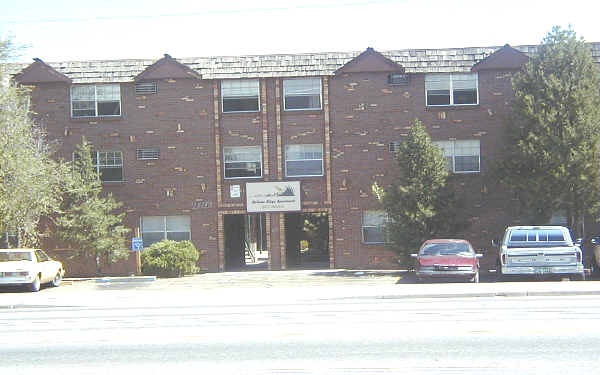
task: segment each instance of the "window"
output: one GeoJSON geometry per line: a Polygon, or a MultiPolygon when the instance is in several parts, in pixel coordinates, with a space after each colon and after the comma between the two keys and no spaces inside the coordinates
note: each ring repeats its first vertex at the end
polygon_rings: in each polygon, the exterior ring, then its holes
{"type": "Polygon", "coordinates": [[[123,181],[123,164],[122,153],[119,151],[99,151],[97,152],[93,152],[92,157],[94,166],[100,177],[100,180],[104,182],[119,182],[123,181]]]}
{"type": "Polygon", "coordinates": [[[71,97],[72,117],[88,117],[111,116],[121,116],[121,105],[120,84],[108,84],[106,85],[80,85],[71,87],[71,97]]]}
{"type": "Polygon", "coordinates": [[[515,242],[562,242],[566,241],[562,231],[561,230],[543,229],[532,229],[528,230],[524,229],[519,229],[511,232],[510,241],[515,242]]]}
{"type": "Polygon", "coordinates": [[[226,80],[221,82],[222,110],[224,112],[254,112],[259,111],[259,80],[226,80]]]}
{"type": "Polygon", "coordinates": [[[144,216],[141,223],[143,244],[145,248],[155,243],[167,239],[167,240],[182,241],[191,239],[191,231],[190,216],[144,216]]]}
{"type": "Polygon", "coordinates": [[[225,178],[237,178],[258,177],[262,177],[262,155],[260,146],[252,146],[250,147],[224,147],[224,158],[225,178]]]}
{"type": "Polygon", "coordinates": [[[155,160],[159,159],[159,157],[160,153],[159,148],[146,148],[142,149],[137,149],[136,152],[136,156],[137,160],[155,160]]]}
{"type": "Polygon", "coordinates": [[[38,262],[45,262],[50,260],[46,253],[45,253],[41,250],[35,250],[35,255],[37,259],[38,262]]]}
{"type": "Polygon", "coordinates": [[[390,221],[385,211],[363,211],[362,226],[363,243],[370,244],[381,244],[390,242],[388,234],[384,225],[390,221]]]}
{"type": "Polygon", "coordinates": [[[430,74],[425,76],[426,100],[426,105],[429,106],[468,105],[478,104],[478,77],[477,73],[459,73],[455,74],[430,74]]]}
{"type": "Polygon", "coordinates": [[[321,78],[303,78],[301,79],[287,79],[283,80],[284,104],[284,110],[321,110],[321,78]]]}
{"type": "Polygon", "coordinates": [[[157,92],[157,83],[153,81],[154,82],[139,82],[135,83],[135,93],[138,95],[153,94],[157,92]]]}
{"type": "Polygon", "coordinates": [[[323,176],[323,148],[321,144],[305,144],[303,145],[286,145],[285,151],[286,169],[286,177],[299,176],[323,176]]]}
{"type": "Polygon", "coordinates": [[[480,172],[480,140],[456,140],[454,141],[440,141],[433,143],[441,149],[447,162],[448,171],[456,173],[471,173],[480,172]]]}

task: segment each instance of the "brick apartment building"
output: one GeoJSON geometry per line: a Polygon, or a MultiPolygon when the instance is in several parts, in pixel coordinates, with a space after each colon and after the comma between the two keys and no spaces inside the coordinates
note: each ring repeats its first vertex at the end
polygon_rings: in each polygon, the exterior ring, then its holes
{"type": "MultiPolygon", "coordinates": [[[[486,172],[503,151],[504,121],[512,99],[511,77],[535,51],[536,46],[505,47],[386,51],[380,53],[370,48],[361,53],[328,53],[175,59],[168,55],[156,61],[144,60],[93,61],[50,63],[37,59],[31,64],[11,64],[7,66],[16,81],[32,87],[32,108],[52,139],[61,140],[60,157],[68,159],[83,136],[93,144],[96,165],[104,183],[104,188],[125,204],[125,224],[142,237],[146,246],[161,239],[190,239],[201,252],[200,267],[213,273],[243,266],[245,246],[267,250],[268,269],[281,270],[299,265],[299,240],[304,215],[319,214],[325,226],[321,249],[327,260],[324,266],[354,268],[397,268],[395,254],[386,246],[381,226],[386,219],[370,191],[374,180],[385,186],[394,175],[394,150],[416,118],[425,124],[433,140],[441,147],[466,196],[472,226],[462,236],[479,248],[488,248],[489,240],[507,225],[519,222],[516,210],[506,203],[511,201],[486,172]],[[289,197],[283,205],[267,201],[272,196],[289,197]]],[[[133,258],[112,269],[116,273],[130,272],[133,258]]],[[[590,44],[595,61],[600,63],[600,44],[590,44]]]]}

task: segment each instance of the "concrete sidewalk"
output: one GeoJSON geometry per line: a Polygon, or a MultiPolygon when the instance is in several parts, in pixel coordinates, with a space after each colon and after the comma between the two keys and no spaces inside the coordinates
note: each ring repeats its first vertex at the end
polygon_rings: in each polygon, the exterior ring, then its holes
{"type": "Polygon", "coordinates": [[[94,279],[88,287],[105,290],[134,289],[147,293],[164,291],[173,294],[189,293],[207,302],[211,297],[220,300],[262,300],[277,295],[281,300],[302,299],[332,299],[377,298],[387,299],[416,298],[500,297],[548,296],[569,295],[600,295],[600,281],[534,281],[530,279],[510,282],[491,282],[492,277],[482,277],[480,284],[462,283],[433,283],[417,284],[412,273],[395,270],[365,270],[325,269],[320,270],[232,272],[202,274],[170,279],[157,279],[136,277],[130,278],[108,278],[94,279]]]}

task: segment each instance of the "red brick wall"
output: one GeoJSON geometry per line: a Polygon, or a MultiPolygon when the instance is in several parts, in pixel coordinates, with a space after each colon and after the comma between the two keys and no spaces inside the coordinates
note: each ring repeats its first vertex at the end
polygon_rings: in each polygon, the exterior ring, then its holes
{"type": "MultiPolygon", "coordinates": [[[[51,138],[61,140],[60,156],[70,159],[73,150],[83,134],[99,150],[119,150],[123,152],[125,182],[104,185],[105,189],[125,204],[126,215],[125,224],[134,230],[139,227],[140,217],[152,215],[191,215],[192,242],[202,251],[201,268],[211,271],[219,271],[218,211],[244,210],[244,186],[246,182],[285,180],[285,144],[325,143],[325,110],[284,112],[282,79],[261,79],[261,112],[230,114],[215,114],[214,81],[190,79],[159,80],[157,94],[136,96],[133,83],[121,84],[122,116],[115,119],[70,119],[69,86],[64,84],[39,84],[33,93],[33,103],[39,119],[47,128],[51,138]],[[222,159],[222,147],[261,145],[269,168],[260,179],[223,179],[223,163],[220,159],[220,181],[217,180],[217,156],[222,159]],[[160,160],[136,161],[136,148],[160,147],[160,160]],[[232,184],[242,185],[241,198],[230,198],[229,189],[232,184]],[[167,197],[166,190],[174,191],[174,197],[167,197]],[[216,193],[221,188],[221,201],[216,193]]],[[[503,148],[503,122],[510,98],[510,73],[481,71],[479,75],[479,106],[425,108],[424,74],[411,74],[409,86],[389,86],[386,73],[344,73],[329,79],[332,190],[333,202],[328,206],[326,176],[301,178],[303,207],[308,209],[332,207],[335,266],[358,268],[397,267],[394,253],[384,246],[363,244],[361,231],[362,211],[380,208],[370,192],[374,180],[386,185],[393,178],[394,168],[393,154],[387,151],[389,142],[403,139],[416,117],[423,121],[434,140],[463,139],[479,139],[481,143],[481,173],[459,176],[459,184],[467,197],[472,227],[460,236],[472,241],[476,247],[488,248],[489,240],[511,222],[513,214],[507,204],[507,197],[487,174],[493,161],[501,157],[503,148]]],[[[271,248],[274,269],[280,264],[280,216],[274,213],[271,217],[271,248]]],[[[121,272],[131,272],[128,264],[121,272]]],[[[84,274],[87,268],[82,266],[80,273],[84,274]]],[[[70,265],[71,269],[78,270],[79,266],[70,265]]]]}

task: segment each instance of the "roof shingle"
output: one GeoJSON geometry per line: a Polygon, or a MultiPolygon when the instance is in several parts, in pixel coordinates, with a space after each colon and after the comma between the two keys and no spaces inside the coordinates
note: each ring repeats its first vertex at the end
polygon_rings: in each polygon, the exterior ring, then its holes
{"type": "MultiPolygon", "coordinates": [[[[197,72],[205,79],[214,79],[307,76],[331,76],[337,70],[362,52],[341,52],[337,53],[325,52],[323,53],[289,54],[182,58],[176,60],[197,72]]],[[[501,46],[484,47],[451,48],[441,49],[418,49],[383,51],[382,55],[403,66],[407,73],[458,72],[470,72],[471,67],[500,48],[501,46]]],[[[158,60],[140,59],[128,59],[124,60],[103,60],[52,62],[47,64],[72,79],[73,83],[117,82],[133,82],[134,78],[158,60]]],[[[3,64],[9,74],[16,74],[31,64],[25,63],[3,64]]],[[[594,62],[600,63],[600,43],[589,43],[594,62]]],[[[522,45],[514,48],[529,55],[535,54],[537,45],[522,45]]]]}

